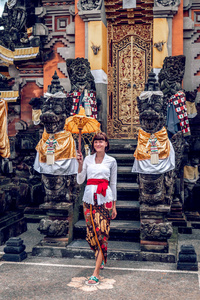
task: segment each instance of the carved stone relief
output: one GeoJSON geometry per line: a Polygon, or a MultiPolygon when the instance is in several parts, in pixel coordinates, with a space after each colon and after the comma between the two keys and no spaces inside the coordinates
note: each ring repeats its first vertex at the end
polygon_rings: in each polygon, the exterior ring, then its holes
{"type": "Polygon", "coordinates": [[[180,4],[180,0],[155,0],[155,4],[158,6],[165,6],[163,7],[170,6],[179,6],[180,4]]]}
{"type": "Polygon", "coordinates": [[[67,65],[67,69],[69,77],[71,84],[71,91],[77,91],[80,89],[96,90],[95,85],[94,78],[91,72],[90,64],[87,59],[81,58],[77,58],[75,59],[67,59],[66,63],[67,65]]]}
{"type": "Polygon", "coordinates": [[[78,5],[77,3],[77,7],[79,11],[82,10],[96,10],[100,9],[102,4],[102,0],[79,0],[78,5]]]}
{"type": "Polygon", "coordinates": [[[161,241],[170,238],[173,232],[172,224],[169,222],[166,222],[162,223],[141,223],[141,238],[147,240],[157,240],[161,241]]]}

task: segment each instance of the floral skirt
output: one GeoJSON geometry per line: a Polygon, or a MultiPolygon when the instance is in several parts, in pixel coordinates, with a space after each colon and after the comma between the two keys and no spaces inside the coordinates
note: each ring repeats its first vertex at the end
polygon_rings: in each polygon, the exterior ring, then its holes
{"type": "Polygon", "coordinates": [[[84,215],[86,222],[87,228],[86,239],[90,246],[93,251],[95,251],[95,255],[96,259],[97,259],[99,251],[102,253],[104,262],[106,263],[107,259],[107,250],[108,242],[110,227],[110,223],[112,212],[112,202],[106,203],[101,205],[97,205],[96,194],[94,194],[94,205],[85,203],[84,201],[83,205],[83,209],[84,215]]]}

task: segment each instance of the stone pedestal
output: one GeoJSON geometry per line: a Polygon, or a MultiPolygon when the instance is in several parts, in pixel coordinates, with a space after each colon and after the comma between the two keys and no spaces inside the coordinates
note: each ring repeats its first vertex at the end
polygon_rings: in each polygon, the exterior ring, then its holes
{"type": "Polygon", "coordinates": [[[24,251],[26,247],[27,246],[23,245],[23,240],[20,239],[22,238],[11,238],[6,242],[6,246],[4,249],[5,254],[3,256],[3,260],[8,261],[12,261],[19,262],[23,260],[27,257],[27,253],[24,251]]]}
{"type": "Polygon", "coordinates": [[[168,251],[168,240],[171,236],[173,232],[172,226],[170,222],[166,218],[167,213],[170,211],[170,206],[166,205],[159,205],[151,206],[146,204],[142,204],[140,208],[141,225],[140,246],[142,251],[158,252],[162,252],[167,253],[168,251]]]}
{"type": "Polygon", "coordinates": [[[179,199],[178,198],[174,198],[172,203],[171,205],[171,209],[168,218],[168,220],[172,222],[173,226],[187,226],[187,222],[184,213],[183,215],[182,205],[179,199]]]}
{"type": "Polygon", "coordinates": [[[160,252],[167,253],[169,248],[168,241],[172,234],[173,233],[172,224],[168,221],[167,216],[170,210],[170,208],[167,191],[166,185],[165,180],[166,182],[165,176],[162,174],[153,175],[149,174],[139,174],[139,189],[140,211],[140,219],[141,223],[140,234],[140,246],[142,251],[160,252]]]}
{"type": "Polygon", "coordinates": [[[66,252],[67,245],[72,241],[73,237],[73,203],[55,203],[49,202],[41,205],[40,208],[41,210],[42,208],[47,217],[42,219],[40,222],[38,229],[41,233],[46,235],[40,242],[40,243],[33,247],[32,251],[32,255],[35,256],[52,257],[50,256],[59,257],[64,257],[66,252]]]}
{"type": "Polygon", "coordinates": [[[40,243],[41,246],[51,246],[49,245],[58,246],[66,246],[72,241],[73,235],[73,204],[71,203],[54,203],[48,202],[50,203],[45,203],[40,206],[41,209],[45,212],[47,217],[41,220],[40,223],[38,230],[43,234],[47,234],[44,238],[40,243]]]}
{"type": "Polygon", "coordinates": [[[198,271],[197,253],[196,255],[196,253],[193,245],[183,245],[181,246],[181,250],[179,253],[179,259],[177,265],[177,269],[180,270],[197,271],[198,271]]]}

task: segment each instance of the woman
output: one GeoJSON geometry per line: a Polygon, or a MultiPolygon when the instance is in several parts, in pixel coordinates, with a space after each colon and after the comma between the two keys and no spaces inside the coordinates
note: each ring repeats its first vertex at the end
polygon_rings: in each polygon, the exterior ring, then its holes
{"type": "Polygon", "coordinates": [[[83,197],[83,209],[87,227],[87,232],[86,239],[90,245],[91,249],[95,251],[96,265],[93,274],[88,281],[88,285],[95,285],[99,283],[99,273],[104,264],[107,260],[107,247],[110,228],[110,219],[115,219],[117,214],[116,205],[117,164],[116,160],[105,153],[109,150],[109,142],[105,133],[102,132],[95,135],[92,142],[92,155],[86,156],[83,162],[82,153],[77,153],[77,159],[79,164],[77,178],[78,184],[82,184],[87,176],[87,183],[83,197]]]}

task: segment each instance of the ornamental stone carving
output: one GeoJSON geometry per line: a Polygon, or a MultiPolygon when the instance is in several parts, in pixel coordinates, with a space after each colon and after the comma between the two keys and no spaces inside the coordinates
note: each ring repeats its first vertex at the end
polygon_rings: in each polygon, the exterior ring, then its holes
{"type": "Polygon", "coordinates": [[[81,58],[78,58],[74,59],[67,59],[66,63],[67,65],[67,69],[69,77],[71,84],[71,91],[76,91],[80,89],[94,90],[95,91],[96,90],[95,85],[94,78],[92,74],[91,73],[90,64],[87,59],[81,58]]]}
{"type": "Polygon", "coordinates": [[[157,240],[161,241],[170,238],[173,232],[172,224],[168,222],[165,222],[161,223],[141,223],[141,238],[147,240],[157,240]]]}
{"type": "Polygon", "coordinates": [[[160,84],[160,88],[164,95],[165,101],[170,100],[168,99],[178,91],[182,90],[182,81],[184,76],[185,70],[185,65],[186,57],[183,55],[179,55],[177,56],[170,56],[165,58],[163,64],[163,66],[158,76],[158,80],[160,84]]]}
{"type": "Polygon", "coordinates": [[[69,222],[68,220],[55,220],[55,221],[45,218],[47,219],[42,219],[39,225],[38,229],[42,234],[46,234],[51,237],[55,237],[65,236],[68,234],[68,230],[69,222]]]}
{"type": "MultiPolygon", "coordinates": [[[[41,219],[38,229],[41,233],[46,234],[49,239],[54,238],[63,237],[66,244],[72,237],[73,206],[78,198],[78,194],[80,189],[76,182],[76,170],[71,167],[72,160],[76,160],[74,153],[75,152],[74,143],[71,133],[65,131],[64,128],[65,120],[69,115],[72,103],[63,92],[63,88],[60,84],[59,77],[55,71],[51,85],[48,86],[48,90],[40,100],[41,104],[40,108],[42,112],[40,119],[45,129],[43,135],[36,148],[37,154],[34,165],[34,169],[38,172],[42,174],[42,181],[45,192],[45,196],[44,203],[39,207],[46,212],[47,218],[41,219]],[[50,164],[52,168],[48,168],[50,164]],[[56,145],[54,148],[53,143],[56,145]],[[46,143],[48,146],[46,149],[46,143]]],[[[34,98],[30,104],[35,107],[38,102],[38,98],[34,98]]]]}
{"type": "Polygon", "coordinates": [[[101,8],[102,4],[102,0],[79,0],[79,3],[78,1],[77,7],[79,11],[82,10],[86,11],[89,10],[99,10],[101,8]]]}
{"type": "Polygon", "coordinates": [[[172,200],[173,186],[173,171],[175,162],[171,145],[168,157],[173,159],[171,166],[169,163],[166,169],[162,169],[162,165],[163,161],[168,161],[164,158],[162,158],[162,152],[161,148],[162,140],[161,135],[165,140],[164,146],[166,151],[170,142],[165,128],[167,111],[167,104],[160,89],[159,83],[156,80],[154,72],[150,72],[149,77],[144,90],[137,99],[141,129],[139,130],[137,147],[134,155],[135,159],[132,171],[139,173],[138,179],[139,187],[140,214],[141,226],[140,234],[141,239],[140,242],[141,250],[145,251],[160,252],[168,252],[168,240],[173,233],[172,226],[167,220],[167,216],[170,210],[170,205],[172,200]],[[147,150],[149,141],[156,147],[148,149],[147,150]],[[156,159],[156,151],[159,152],[158,156],[156,159]],[[143,170],[143,163],[146,164],[143,170]],[[150,156],[147,156],[150,150],[150,156]],[[154,139],[153,143],[150,139],[154,139]]]}
{"type": "Polygon", "coordinates": [[[160,6],[164,7],[171,6],[179,6],[180,4],[180,0],[155,0],[155,2],[156,6],[160,6]]]}

